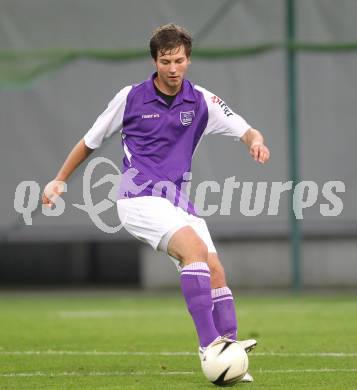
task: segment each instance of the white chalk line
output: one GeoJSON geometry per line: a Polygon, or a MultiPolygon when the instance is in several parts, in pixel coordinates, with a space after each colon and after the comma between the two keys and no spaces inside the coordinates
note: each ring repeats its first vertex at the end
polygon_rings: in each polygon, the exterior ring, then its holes
{"type": "Polygon", "coordinates": [[[65,319],[67,318],[72,319],[79,318],[77,319],[98,318],[105,318],[126,317],[149,316],[156,316],[162,314],[169,316],[176,315],[183,315],[187,312],[183,309],[174,309],[150,310],[146,309],[140,310],[128,310],[124,309],[122,310],[90,310],[86,311],[84,310],[76,311],[66,310],[62,310],[55,312],[55,315],[61,318],[65,319]]]}
{"type": "MultiPolygon", "coordinates": [[[[127,371],[128,372],[121,371],[103,372],[99,371],[83,372],[71,371],[73,372],[45,372],[37,371],[35,372],[22,372],[0,373],[0,377],[76,377],[86,377],[84,376],[97,377],[122,376],[147,376],[160,375],[167,376],[171,375],[175,376],[185,376],[197,374],[201,373],[198,371],[169,371],[165,372],[127,371]]],[[[271,369],[261,369],[255,372],[261,374],[278,374],[301,373],[332,373],[341,372],[348,373],[357,372],[357,368],[346,369],[324,368],[318,369],[279,369],[275,370],[271,369]]]]}
{"type": "Polygon", "coordinates": [[[279,369],[273,370],[275,369],[269,370],[271,369],[262,369],[255,372],[262,373],[318,373],[343,372],[357,372],[357,368],[352,368],[348,369],[344,368],[339,369],[335,368],[325,368],[315,369],[311,368],[313,369],[279,369]]]}
{"type": "Polygon", "coordinates": [[[195,356],[199,354],[191,352],[164,352],[144,352],[136,351],[138,352],[118,351],[71,351],[51,350],[47,350],[39,351],[41,350],[31,351],[6,351],[0,350],[0,355],[52,355],[87,356],[191,356],[195,356]]]}
{"type": "Polygon", "coordinates": [[[0,377],[34,377],[38,376],[43,377],[60,377],[91,376],[95,377],[104,376],[134,376],[157,375],[191,375],[195,373],[190,371],[186,371],[178,372],[180,371],[164,372],[159,372],[131,371],[125,372],[121,371],[105,372],[96,371],[90,372],[78,372],[74,371],[70,372],[45,372],[37,371],[35,372],[20,372],[4,373],[0,373],[0,377]]]}
{"type": "Polygon", "coordinates": [[[252,352],[249,354],[256,356],[261,356],[292,357],[357,357],[357,352],[348,353],[340,352],[308,352],[304,353],[274,352],[252,352]]]}
{"type": "MultiPolygon", "coordinates": [[[[128,317],[147,316],[156,316],[162,314],[169,316],[184,315],[188,313],[184,308],[157,308],[153,309],[127,309],[105,310],[58,310],[51,313],[63,319],[69,319],[104,318],[128,317]]],[[[321,305],[314,303],[306,303],[302,304],[298,303],[292,304],[278,303],[273,305],[268,304],[261,308],[259,308],[260,312],[278,312],[281,314],[303,312],[312,311],[314,312],[319,311],[319,315],[321,315],[321,305]]],[[[345,311],[352,308],[357,308],[357,303],[353,302],[345,302],[337,305],[334,311],[339,310],[345,311]]],[[[255,312],[255,309],[251,309],[247,307],[239,310],[239,315],[248,315],[253,312],[255,312]]]]}
{"type": "MultiPolygon", "coordinates": [[[[63,355],[74,356],[197,356],[197,352],[179,351],[160,351],[156,352],[134,351],[81,351],[59,350],[38,350],[16,351],[7,351],[0,348],[0,355],[6,356],[27,355],[50,355],[59,356],[63,355]]],[[[357,352],[346,353],[344,352],[308,352],[304,353],[276,352],[251,352],[250,356],[286,357],[331,357],[336,358],[357,357],[357,352]]]]}

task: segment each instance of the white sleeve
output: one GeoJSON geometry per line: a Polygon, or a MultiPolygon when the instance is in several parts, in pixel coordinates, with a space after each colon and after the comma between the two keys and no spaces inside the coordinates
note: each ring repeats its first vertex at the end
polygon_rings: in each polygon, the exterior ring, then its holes
{"type": "Polygon", "coordinates": [[[127,86],[118,92],[116,96],[111,100],[106,109],[96,120],[90,130],[86,133],[84,137],[84,141],[87,147],[91,149],[95,149],[101,146],[103,140],[109,137],[118,131],[122,130],[123,126],[123,117],[126,104],[127,95],[133,86],[127,86]]]}
{"type": "Polygon", "coordinates": [[[208,110],[208,122],[204,134],[219,134],[241,138],[247,130],[252,127],[239,115],[232,111],[226,103],[221,99],[209,91],[199,86],[195,85],[195,88],[202,93],[206,102],[208,110]]]}

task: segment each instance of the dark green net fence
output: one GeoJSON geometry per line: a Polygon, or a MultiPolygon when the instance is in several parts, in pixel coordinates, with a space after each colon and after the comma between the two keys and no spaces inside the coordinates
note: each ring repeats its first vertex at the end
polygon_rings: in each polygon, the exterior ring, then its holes
{"type": "MultiPolygon", "coordinates": [[[[0,50],[0,88],[20,88],[28,85],[32,83],[38,78],[60,69],[78,60],[82,60],[108,62],[122,62],[143,60],[149,57],[149,50],[111,50],[89,49],[82,50],[64,49],[48,49],[49,50],[16,51],[0,50]]],[[[290,50],[300,52],[329,53],[357,51],[357,42],[351,42],[335,44],[303,43],[299,42],[287,42],[283,43],[267,43],[253,46],[226,48],[195,48],[192,57],[210,61],[226,59],[233,59],[263,54],[276,50],[290,50]]]]}

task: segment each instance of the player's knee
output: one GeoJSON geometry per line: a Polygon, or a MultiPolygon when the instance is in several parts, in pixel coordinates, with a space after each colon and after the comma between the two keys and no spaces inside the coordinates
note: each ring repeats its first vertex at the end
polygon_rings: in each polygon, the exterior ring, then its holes
{"type": "Polygon", "coordinates": [[[172,256],[178,259],[183,265],[187,265],[194,262],[207,262],[208,258],[208,250],[207,246],[203,241],[191,227],[185,227],[175,234],[169,243],[168,248],[168,253],[172,256]]]}
{"type": "Polygon", "coordinates": [[[206,262],[207,264],[208,254],[208,249],[206,245],[203,241],[199,239],[199,240],[190,243],[189,245],[183,252],[180,256],[181,264],[186,265],[196,262],[206,262]]]}

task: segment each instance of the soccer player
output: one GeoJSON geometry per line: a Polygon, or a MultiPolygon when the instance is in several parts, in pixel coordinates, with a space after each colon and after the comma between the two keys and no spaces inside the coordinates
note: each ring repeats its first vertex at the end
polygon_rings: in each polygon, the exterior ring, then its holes
{"type": "MultiPolygon", "coordinates": [[[[42,198],[43,203],[51,205],[62,192],[61,183],[66,182],[78,165],[88,157],[93,150],[101,146],[103,140],[117,132],[121,133],[124,152],[122,179],[119,187],[117,206],[119,217],[124,227],[135,237],[149,244],[156,250],[165,252],[177,263],[180,274],[181,289],[198,334],[200,358],[206,346],[212,343],[237,338],[237,321],[232,293],[227,285],[223,267],[217,253],[205,221],[196,214],[194,207],[186,197],[183,188],[190,173],[193,153],[204,135],[216,133],[239,138],[247,147],[253,159],[262,164],[269,159],[270,151],[264,143],[262,134],[229,108],[226,103],[214,94],[184,78],[190,63],[192,39],[188,32],[180,26],[169,24],[155,30],[150,41],[150,51],[156,71],[148,80],[121,89],[98,118],[92,127],[71,151],[54,180],[47,184],[42,198]]],[[[256,340],[237,341],[248,351],[256,346],[256,340]]],[[[242,381],[253,381],[252,377],[247,373],[242,381]]]]}

